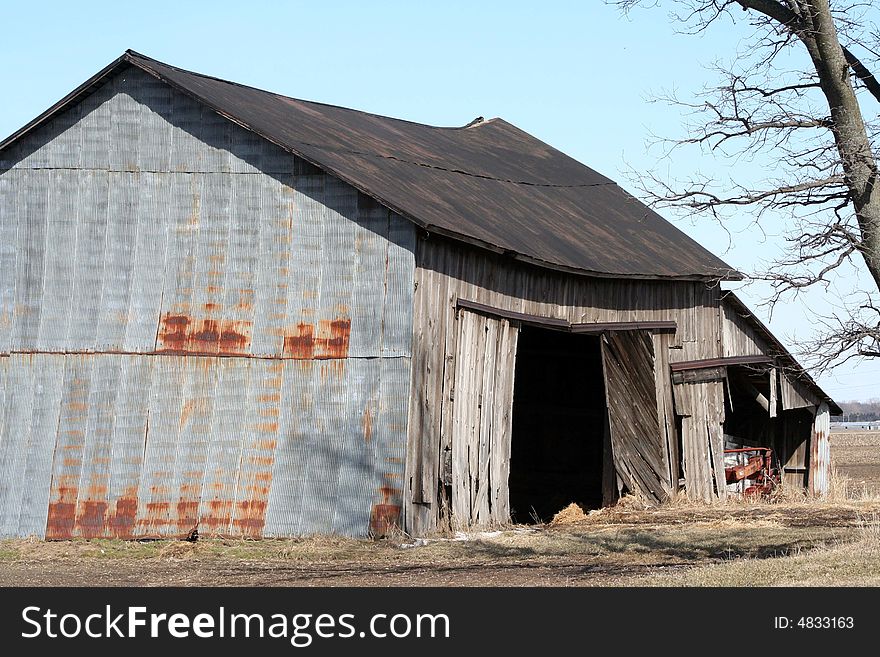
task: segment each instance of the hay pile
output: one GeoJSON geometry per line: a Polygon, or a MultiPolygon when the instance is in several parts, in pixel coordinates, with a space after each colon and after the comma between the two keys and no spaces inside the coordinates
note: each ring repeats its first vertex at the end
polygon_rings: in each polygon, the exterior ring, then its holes
{"type": "Polygon", "coordinates": [[[549,524],[552,525],[563,525],[581,522],[587,519],[587,516],[582,508],[576,503],[572,502],[553,517],[549,524]]]}

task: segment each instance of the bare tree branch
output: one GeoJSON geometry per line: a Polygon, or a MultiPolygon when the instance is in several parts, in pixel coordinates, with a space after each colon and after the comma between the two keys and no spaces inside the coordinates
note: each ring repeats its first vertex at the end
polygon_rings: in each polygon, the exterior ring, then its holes
{"type": "MultiPolygon", "coordinates": [[[[784,296],[817,285],[828,287],[844,266],[865,266],[874,283],[865,293],[867,301],[839,320],[828,320],[816,344],[824,347],[825,365],[855,357],[880,356],[878,313],[865,318],[880,290],[880,178],[877,113],[863,114],[860,99],[880,100],[880,84],[869,67],[880,64],[880,30],[870,18],[880,16],[876,3],[854,1],[830,5],[828,0],[667,0],[683,34],[703,33],[723,18],[748,24],[754,35],[731,62],[713,67],[722,82],[689,102],[673,96],[658,98],[685,110],[691,123],[685,137],[657,140],[667,158],[678,148],[698,146],[705,153],[730,161],[754,162],[773,174],[773,179],[738,181],[696,175],[687,180],[667,180],[653,172],[635,177],[637,188],[650,204],[710,215],[723,225],[729,209],[752,207],[754,227],[766,217],[787,222],[786,255],[752,278],[771,282],[773,294],[768,301],[771,307],[784,296]],[[874,59],[862,61],[852,50],[856,46],[874,59]],[[791,55],[799,56],[804,65],[791,70],[791,55]]],[[[613,3],[625,10],[650,3],[638,0],[618,0],[613,3]]]]}

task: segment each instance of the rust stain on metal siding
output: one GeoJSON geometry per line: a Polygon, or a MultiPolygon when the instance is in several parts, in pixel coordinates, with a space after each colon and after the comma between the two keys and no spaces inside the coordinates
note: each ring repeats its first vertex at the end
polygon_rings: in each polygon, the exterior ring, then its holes
{"type": "Polygon", "coordinates": [[[233,527],[239,529],[242,536],[256,538],[261,536],[265,521],[268,493],[268,488],[261,488],[261,492],[263,499],[250,499],[242,501],[237,504],[237,510],[236,517],[233,521],[233,527]]]}
{"type": "Polygon", "coordinates": [[[137,517],[138,503],[139,505],[137,486],[132,486],[125,489],[120,497],[115,502],[115,507],[113,512],[107,519],[106,524],[112,537],[119,538],[129,538],[133,536],[137,517]]]}
{"type": "Polygon", "coordinates": [[[283,350],[284,357],[298,359],[311,360],[314,356],[314,329],[313,325],[306,323],[299,323],[295,334],[284,337],[283,350]]]}
{"type": "Polygon", "coordinates": [[[283,349],[283,356],[287,358],[307,360],[316,359],[344,359],[348,357],[350,342],[351,320],[347,318],[337,318],[332,320],[320,320],[317,325],[317,332],[314,324],[303,322],[298,323],[295,331],[284,336],[283,349]]]}
{"type": "MultiPolygon", "coordinates": [[[[107,514],[108,503],[104,500],[89,499],[81,500],[79,507],[80,511],[76,519],[76,523],[78,530],[78,535],[83,538],[97,538],[105,536],[105,518],[107,514]]],[[[98,490],[89,492],[98,493],[98,490]]]]}
{"type": "Polygon", "coordinates": [[[362,428],[365,442],[370,444],[372,437],[373,430],[372,423],[372,416],[369,404],[364,410],[362,418],[362,428]]]}
{"type": "Polygon", "coordinates": [[[193,353],[197,354],[214,353],[230,355],[246,355],[251,344],[252,322],[244,320],[196,319],[184,314],[166,314],[161,317],[156,350],[161,353],[175,353],[180,354],[193,353]]]}
{"type": "Polygon", "coordinates": [[[373,506],[371,510],[370,521],[370,534],[375,537],[381,537],[387,535],[391,530],[399,525],[401,507],[400,502],[401,490],[387,485],[383,485],[378,490],[382,498],[382,502],[373,506]]]}
{"type": "Polygon", "coordinates": [[[53,496],[54,500],[50,502],[48,510],[46,539],[64,539],[73,537],[73,530],[76,523],[76,511],[78,490],[75,485],[62,485],[57,486],[57,494],[53,496]]]}

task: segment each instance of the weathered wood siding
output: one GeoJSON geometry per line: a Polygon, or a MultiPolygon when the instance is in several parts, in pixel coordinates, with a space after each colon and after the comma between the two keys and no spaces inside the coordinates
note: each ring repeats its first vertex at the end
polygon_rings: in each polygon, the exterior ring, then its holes
{"type": "Polygon", "coordinates": [[[767,355],[769,347],[748,322],[736,310],[726,303],[721,303],[722,319],[722,357],[747,356],[767,355]]]}
{"type": "Polygon", "coordinates": [[[602,357],[612,454],[616,472],[628,490],[641,492],[650,499],[657,502],[665,501],[671,493],[670,472],[665,432],[657,432],[661,425],[658,415],[658,398],[655,373],[655,359],[653,337],[645,331],[609,332],[602,340],[602,357]]]}
{"type": "MultiPolygon", "coordinates": [[[[564,319],[573,323],[655,320],[674,320],[678,327],[676,334],[663,338],[664,353],[657,356],[658,367],[665,367],[670,362],[721,357],[721,325],[718,288],[699,282],[616,280],[577,276],[541,268],[437,237],[418,239],[413,335],[413,393],[411,398],[404,500],[407,529],[417,534],[434,528],[440,517],[440,465],[443,452],[451,448],[452,398],[456,358],[456,300],[460,298],[512,311],[564,319]]],[[[674,426],[674,419],[669,412],[670,390],[658,386],[658,405],[663,404],[663,425],[674,426]]],[[[662,372],[661,384],[669,374],[662,372]]]]}
{"type": "Polygon", "coordinates": [[[510,467],[511,436],[510,432],[516,352],[518,332],[508,321],[460,310],[455,379],[455,399],[452,422],[451,472],[446,472],[446,457],[441,459],[444,481],[456,487],[452,494],[453,522],[458,526],[483,525],[507,521],[510,514],[508,482],[510,467]]]}
{"type": "Polygon", "coordinates": [[[692,499],[708,501],[726,495],[726,484],[723,463],[723,425],[725,411],[724,400],[724,380],[716,380],[697,383],[685,383],[674,385],[674,392],[676,413],[682,416],[682,452],[681,457],[687,495],[692,499]]]}
{"type": "Polygon", "coordinates": [[[267,536],[329,532],[361,535],[395,521],[400,507],[410,380],[415,231],[413,225],[345,184],[232,123],[138,69],[120,72],[77,104],[0,155],[0,475],[0,535],[97,536],[181,535],[196,527],[203,533],[267,536]]]}

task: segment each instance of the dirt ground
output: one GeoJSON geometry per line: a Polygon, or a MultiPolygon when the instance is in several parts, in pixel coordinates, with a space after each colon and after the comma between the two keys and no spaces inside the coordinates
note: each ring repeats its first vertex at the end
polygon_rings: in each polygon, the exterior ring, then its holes
{"type": "Polygon", "coordinates": [[[549,525],[508,527],[501,531],[448,535],[418,540],[404,536],[376,541],[328,537],[258,541],[203,539],[195,543],[180,541],[120,541],[116,540],[57,542],[23,539],[0,541],[0,586],[24,585],[121,586],[589,586],[657,585],[661,586],[840,585],[880,585],[880,465],[874,456],[880,446],[880,434],[833,434],[832,460],[839,473],[829,500],[818,501],[790,495],[768,502],[746,502],[706,505],[677,501],[659,508],[647,508],[631,498],[612,508],[586,514],[572,506],[549,525]]]}

